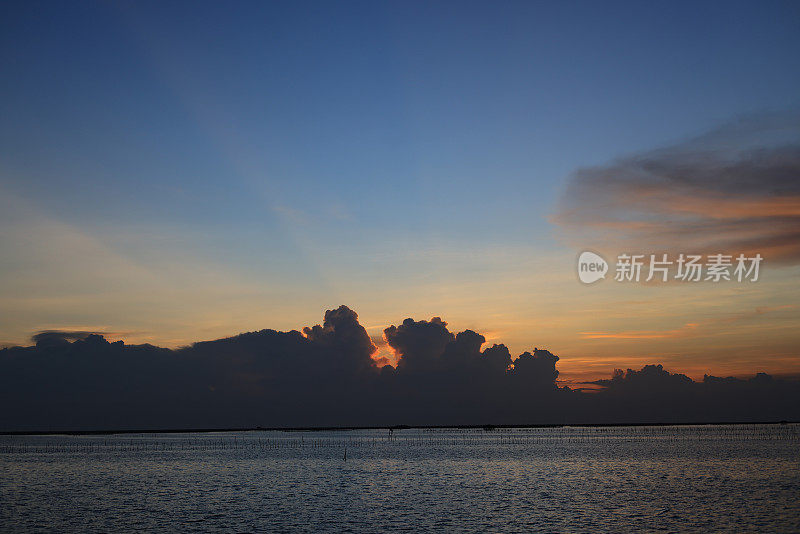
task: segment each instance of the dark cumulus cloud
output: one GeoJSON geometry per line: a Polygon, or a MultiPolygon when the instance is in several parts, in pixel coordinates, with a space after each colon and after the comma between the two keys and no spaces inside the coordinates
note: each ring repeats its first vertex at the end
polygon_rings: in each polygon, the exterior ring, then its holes
{"type": "Polygon", "coordinates": [[[560,226],[574,245],[581,248],[591,247],[610,252],[662,252],[710,254],[718,253],[754,255],[759,252],[768,262],[796,264],[800,261],[800,117],[795,113],[744,118],[682,143],[622,158],[605,165],[581,169],[572,176],[552,220],[560,226]]]}
{"type": "Polygon", "coordinates": [[[122,341],[108,342],[101,334],[85,332],[39,332],[33,346],[0,349],[0,430],[60,430],[342,426],[532,424],[781,420],[800,419],[800,383],[758,374],[752,379],[706,377],[701,383],[652,365],[639,370],[616,371],[610,379],[598,381],[600,393],[588,393],[556,385],[558,356],[539,348],[514,357],[503,344],[486,345],[484,336],[474,331],[451,332],[443,319],[407,320],[385,329],[383,341],[399,356],[396,368],[375,362],[376,345],[351,309],[343,306],[325,313],[323,324],[286,332],[267,329],[172,350],[149,345],[126,345],[122,341]]]}
{"type": "Polygon", "coordinates": [[[88,336],[97,332],[89,331],[75,331],[53,330],[44,330],[32,335],[31,340],[37,345],[56,345],[84,339],[88,336]]]}
{"type": "Polygon", "coordinates": [[[742,421],[763,421],[796,420],[799,410],[791,405],[800,401],[800,384],[795,381],[778,380],[765,373],[758,373],[750,379],[722,378],[706,375],[701,382],[695,382],[686,375],[668,372],[660,365],[648,365],[639,370],[615,370],[610,379],[599,380],[594,383],[604,386],[601,408],[609,413],[624,413],[632,420],[645,420],[649,418],[663,422],[699,422],[719,420],[733,420],[732,415],[742,421]]]}

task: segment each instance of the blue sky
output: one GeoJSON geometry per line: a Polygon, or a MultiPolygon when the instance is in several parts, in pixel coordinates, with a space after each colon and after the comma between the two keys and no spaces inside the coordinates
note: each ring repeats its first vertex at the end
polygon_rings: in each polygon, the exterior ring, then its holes
{"type": "Polygon", "coordinates": [[[76,220],[141,219],[209,223],[234,219],[270,224],[262,198],[300,210],[321,211],[332,202],[357,218],[455,234],[482,232],[527,235],[538,211],[547,209],[565,176],[576,168],[697,133],[739,114],[796,106],[800,72],[791,61],[800,48],[797,4],[751,4],[535,3],[239,3],[187,3],[27,4],[5,7],[2,54],[4,67],[2,140],[6,170],[20,177],[3,180],[76,220]],[[480,206],[484,216],[479,226],[465,205],[480,206]]]}
{"type": "MultiPolygon", "coordinates": [[[[264,312],[255,318],[279,322],[276,327],[321,314],[319,307],[362,300],[378,321],[409,311],[428,312],[389,290],[428,278],[462,280],[464,288],[447,295],[449,304],[482,280],[507,276],[516,251],[529,250],[531,257],[574,253],[558,240],[547,218],[573,171],[697,135],[733,118],[768,111],[797,110],[800,81],[800,6],[795,2],[575,2],[464,3],[355,2],[192,2],[58,3],[4,3],[0,23],[0,192],[5,197],[7,230],[2,283],[8,292],[53,296],[50,286],[65,268],[79,271],[92,253],[31,250],[37,227],[56,243],[53,225],[90,242],[113,270],[109,255],[200,291],[219,278],[251,288],[264,312]],[[288,300],[310,309],[281,314],[288,300]],[[369,298],[352,288],[364,280],[369,298]],[[194,271],[203,268],[215,271],[209,278],[194,271]]],[[[144,338],[168,343],[192,338],[189,325],[160,327],[172,305],[153,300],[139,307],[118,299],[75,317],[31,304],[24,313],[9,302],[4,311],[15,319],[0,338],[15,342],[46,325],[101,324],[119,330],[135,324],[144,338]]],[[[106,297],[132,280],[129,273],[92,290],[94,276],[65,278],[58,291],[77,297],[101,290],[106,297]]],[[[236,333],[235,313],[207,333],[236,333]]],[[[139,281],[136,292],[159,294],[158,286],[139,281]]],[[[218,306],[221,297],[210,295],[195,306],[218,306]]]]}

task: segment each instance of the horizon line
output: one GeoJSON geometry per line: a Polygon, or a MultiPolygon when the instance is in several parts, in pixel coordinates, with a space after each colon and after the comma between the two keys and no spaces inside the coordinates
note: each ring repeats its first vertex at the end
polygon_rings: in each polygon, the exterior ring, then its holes
{"type": "Polygon", "coordinates": [[[0,431],[0,436],[43,436],[64,435],[69,436],[131,434],[179,434],[202,433],[251,432],[311,432],[334,431],[381,430],[393,431],[419,429],[462,429],[466,430],[479,429],[490,431],[501,429],[566,428],[570,427],[585,428],[616,427],[656,427],[679,426],[726,426],[749,425],[787,425],[800,424],[800,420],[774,420],[772,421],[718,421],[668,422],[630,422],[608,423],[561,423],[539,424],[479,424],[457,425],[404,425],[328,426],[284,427],[237,427],[231,428],[145,429],[40,430],[26,431],[0,431]]]}

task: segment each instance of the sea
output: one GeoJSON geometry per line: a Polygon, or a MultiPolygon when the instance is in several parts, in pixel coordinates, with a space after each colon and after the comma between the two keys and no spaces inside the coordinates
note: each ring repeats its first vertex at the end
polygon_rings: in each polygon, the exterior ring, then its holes
{"type": "Polygon", "coordinates": [[[0,532],[467,532],[800,532],[800,424],[769,425],[710,425],[516,428],[419,428],[315,431],[269,431],[84,435],[0,435],[0,532]]]}

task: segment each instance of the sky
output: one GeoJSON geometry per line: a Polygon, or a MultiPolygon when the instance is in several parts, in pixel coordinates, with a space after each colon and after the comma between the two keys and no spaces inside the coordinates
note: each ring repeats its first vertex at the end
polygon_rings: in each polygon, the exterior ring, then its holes
{"type": "MultiPolygon", "coordinates": [[[[29,345],[31,336],[45,330],[95,331],[113,339],[175,347],[264,328],[288,330],[316,324],[324,311],[345,304],[354,310],[384,357],[393,357],[381,334],[388,325],[440,316],[455,330],[476,329],[491,343],[506,343],[514,354],[540,347],[559,355],[562,380],[575,382],[609,375],[612,369],[659,363],[689,375],[800,374],[800,292],[797,288],[798,192],[800,8],[796,2],[551,3],[277,2],[206,3],[202,2],[7,2],[0,10],[0,343],[29,345]],[[629,222],[633,213],[657,213],[660,228],[685,230],[676,203],[699,198],[693,216],[726,210],[725,227],[710,224],[646,240],[646,252],[679,251],[686,236],[704,236],[712,251],[715,236],[748,235],[746,252],[765,250],[761,280],[752,284],[619,284],[607,279],[588,287],[577,281],[574,262],[581,249],[607,250],[594,230],[608,226],[607,212],[591,203],[597,198],[629,222]],[[652,175],[663,180],[671,209],[617,189],[619,175],[648,192],[652,175]]],[[[629,235],[618,247],[633,246],[629,235]]]]}

